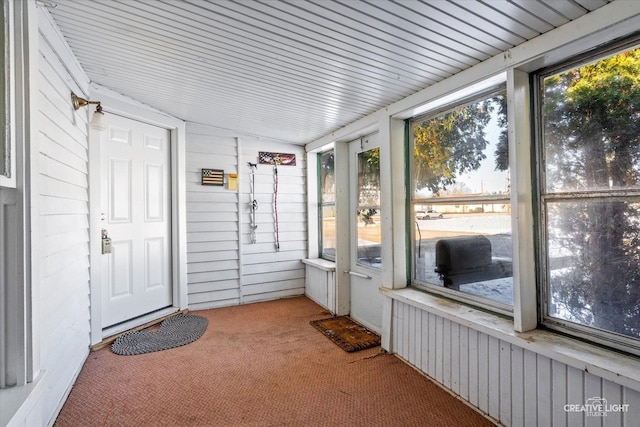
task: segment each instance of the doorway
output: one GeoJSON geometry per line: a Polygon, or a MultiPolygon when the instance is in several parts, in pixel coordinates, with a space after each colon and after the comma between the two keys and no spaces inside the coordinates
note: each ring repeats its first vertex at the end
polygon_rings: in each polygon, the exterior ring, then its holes
{"type": "Polygon", "coordinates": [[[384,298],[380,293],[382,260],[382,232],[380,162],[380,147],[377,133],[352,141],[349,145],[350,185],[350,261],[349,271],[350,281],[350,317],[368,328],[380,333],[382,328],[382,315],[384,298]]]}
{"type": "Polygon", "coordinates": [[[100,215],[102,248],[100,258],[102,325],[103,329],[137,318],[173,305],[173,289],[171,269],[171,151],[170,130],[113,114],[106,114],[106,120],[110,127],[100,136],[100,215]]]}

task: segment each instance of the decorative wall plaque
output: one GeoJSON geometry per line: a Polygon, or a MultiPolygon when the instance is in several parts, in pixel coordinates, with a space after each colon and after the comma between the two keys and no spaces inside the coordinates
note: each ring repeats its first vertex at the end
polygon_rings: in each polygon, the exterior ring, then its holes
{"type": "Polygon", "coordinates": [[[287,165],[296,166],[296,158],[295,154],[282,153],[264,152],[259,152],[259,164],[282,165],[287,165]]]}
{"type": "Polygon", "coordinates": [[[206,185],[223,186],[224,184],[224,170],[208,169],[202,169],[202,185],[206,185]]]}

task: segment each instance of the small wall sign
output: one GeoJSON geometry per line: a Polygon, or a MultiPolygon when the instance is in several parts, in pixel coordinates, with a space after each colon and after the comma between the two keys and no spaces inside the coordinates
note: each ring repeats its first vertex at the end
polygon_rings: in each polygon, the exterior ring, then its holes
{"type": "Polygon", "coordinates": [[[230,174],[232,173],[228,174],[228,178],[227,189],[237,191],[238,189],[238,174],[230,174]]]}
{"type": "Polygon", "coordinates": [[[223,186],[224,184],[224,170],[208,169],[202,169],[202,185],[206,185],[223,186]]]}
{"type": "Polygon", "coordinates": [[[280,165],[287,165],[296,166],[296,158],[295,154],[283,153],[263,152],[259,152],[259,164],[267,164],[279,166],[280,165]]]}

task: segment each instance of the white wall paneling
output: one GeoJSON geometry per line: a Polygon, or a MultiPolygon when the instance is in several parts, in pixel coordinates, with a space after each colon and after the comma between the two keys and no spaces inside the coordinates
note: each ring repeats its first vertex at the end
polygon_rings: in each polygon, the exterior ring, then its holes
{"type": "Polygon", "coordinates": [[[75,81],[83,82],[83,75],[69,75],[68,52],[54,50],[54,46],[61,47],[56,40],[58,35],[50,28],[41,33],[39,70],[40,108],[38,143],[31,146],[38,154],[38,165],[32,165],[32,171],[39,171],[31,177],[38,182],[39,191],[38,198],[39,209],[38,218],[32,219],[39,222],[39,267],[40,317],[41,368],[48,371],[50,390],[44,397],[44,416],[54,417],[59,411],[62,399],[69,391],[88,353],[89,335],[89,252],[88,160],[87,113],[85,109],[74,112],[70,100],[70,92],[86,93],[86,87],[77,87],[75,81]]]}
{"type": "Polygon", "coordinates": [[[305,269],[300,260],[306,257],[307,251],[305,160],[303,149],[298,146],[260,141],[247,137],[240,138],[216,128],[190,123],[187,127],[187,225],[189,307],[193,310],[246,303],[304,294],[305,269]],[[255,196],[258,201],[256,243],[251,245],[249,232],[250,174],[249,162],[258,163],[258,151],[296,153],[297,166],[279,166],[278,210],[280,250],[276,252],[273,203],[274,185],[273,165],[257,165],[255,179],[255,196]],[[222,169],[225,173],[225,186],[201,186],[201,168],[222,169]],[[239,178],[239,191],[228,190],[227,183],[229,173],[237,173],[239,178]]]}
{"type": "Polygon", "coordinates": [[[306,269],[305,288],[305,295],[331,312],[335,314],[335,308],[336,304],[335,297],[335,263],[327,260],[317,259],[307,259],[303,260],[306,269]]]}
{"type": "Polygon", "coordinates": [[[19,258],[23,249],[30,266],[25,282],[24,296],[30,302],[22,315],[28,316],[27,326],[20,331],[33,353],[24,355],[30,362],[27,378],[31,383],[8,390],[9,394],[1,397],[3,404],[17,397],[21,404],[9,425],[45,425],[53,423],[88,353],[89,341],[89,303],[88,168],[87,121],[86,109],[74,113],[69,96],[71,91],[81,94],[87,94],[88,81],[49,16],[33,2],[17,2],[29,13],[29,25],[24,30],[24,59],[25,86],[20,96],[22,108],[32,107],[22,112],[29,121],[16,136],[24,148],[24,191],[28,198],[29,208],[22,225],[26,246],[19,245],[10,249],[19,258]]]}
{"type": "Polygon", "coordinates": [[[240,304],[240,269],[238,231],[238,192],[229,191],[226,186],[210,186],[201,184],[201,169],[222,169],[226,173],[238,173],[237,138],[229,136],[219,136],[211,128],[187,124],[186,180],[187,242],[187,267],[189,308],[193,310],[240,304]]]}
{"type": "Polygon", "coordinates": [[[240,177],[243,191],[240,195],[240,219],[243,231],[241,244],[242,252],[242,291],[244,302],[253,302],[304,294],[305,284],[305,267],[300,260],[307,258],[307,226],[306,155],[303,148],[299,146],[251,139],[243,139],[240,163],[240,177]],[[248,163],[258,163],[258,155],[260,151],[296,154],[296,166],[278,165],[278,191],[277,204],[279,244],[280,248],[276,251],[274,204],[274,167],[266,164],[258,164],[255,174],[255,197],[258,203],[256,214],[256,243],[251,245],[249,232],[250,212],[249,182],[250,176],[248,163]]]}
{"type": "Polygon", "coordinates": [[[477,330],[465,325],[398,300],[393,300],[392,332],[392,349],[403,359],[487,415],[507,426],[549,426],[592,425],[623,426],[636,425],[640,408],[640,392],[632,387],[623,385],[589,372],[589,368],[579,369],[526,348],[477,330]],[[582,412],[565,411],[566,404],[584,405],[589,398],[605,398],[609,405],[629,405],[626,412],[608,412],[606,417],[587,416],[582,412]]]}

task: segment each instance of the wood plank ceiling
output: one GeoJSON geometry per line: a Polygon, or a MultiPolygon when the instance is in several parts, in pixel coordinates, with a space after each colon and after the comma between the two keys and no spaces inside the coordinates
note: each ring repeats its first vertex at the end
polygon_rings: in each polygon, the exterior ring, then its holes
{"type": "Polygon", "coordinates": [[[211,125],[251,135],[298,144],[304,144],[521,43],[564,24],[606,4],[609,0],[363,0],[240,0],[54,0],[58,7],[48,9],[91,81],[116,91],[184,120],[211,125]]]}

